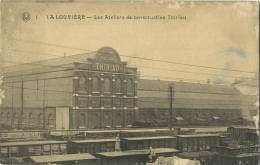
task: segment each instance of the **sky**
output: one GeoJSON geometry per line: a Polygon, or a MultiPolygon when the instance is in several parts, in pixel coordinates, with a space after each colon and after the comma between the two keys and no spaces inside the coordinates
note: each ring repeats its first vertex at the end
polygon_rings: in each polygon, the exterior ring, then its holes
{"type": "Polygon", "coordinates": [[[2,66],[5,66],[28,62],[54,58],[58,56],[70,55],[95,51],[104,46],[109,46],[117,50],[119,54],[166,61],[218,68],[225,68],[223,69],[209,69],[202,67],[189,67],[191,66],[148,61],[121,56],[121,60],[128,62],[130,66],[138,67],[141,77],[156,79],[165,79],[201,82],[211,81],[218,83],[232,83],[236,77],[238,78],[245,77],[256,78],[259,64],[258,57],[258,6],[257,2],[198,2],[164,3],[152,3],[147,2],[121,3],[123,2],[109,3],[88,2],[62,3],[2,3],[1,6],[1,56],[2,66]],[[94,19],[95,15],[100,17],[106,15],[129,16],[186,16],[185,20],[168,19],[162,20],[126,20],[118,19],[114,20],[100,19],[94,19]],[[47,16],[54,15],[65,15],[68,14],[81,14],[92,17],[89,19],[81,20],[47,19],[47,16]],[[25,22],[21,17],[24,12],[30,13],[31,19],[25,22]],[[240,70],[257,73],[233,72],[226,70],[240,70]],[[66,48],[61,46],[66,46],[72,48],[66,48]],[[220,74],[225,76],[215,76],[220,74]]]}

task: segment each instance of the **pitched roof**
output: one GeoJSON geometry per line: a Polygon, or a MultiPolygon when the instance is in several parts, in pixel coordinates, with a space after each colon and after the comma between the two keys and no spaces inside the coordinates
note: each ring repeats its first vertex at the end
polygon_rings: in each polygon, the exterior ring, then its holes
{"type": "Polygon", "coordinates": [[[22,71],[25,72],[35,70],[52,69],[57,68],[61,69],[62,68],[66,68],[72,66],[69,64],[73,64],[75,62],[87,62],[87,58],[91,58],[95,57],[96,54],[94,53],[85,53],[83,54],[79,54],[68,56],[61,57],[44,60],[37,61],[35,62],[25,63],[23,64],[6,67],[5,66],[4,72],[17,72],[21,74],[20,72],[22,71]]]}
{"type": "Polygon", "coordinates": [[[173,85],[174,91],[173,106],[176,108],[184,108],[191,109],[189,108],[198,109],[241,109],[241,103],[240,92],[235,88],[231,86],[216,85],[208,84],[191,83],[185,82],[181,82],[154,80],[140,79],[138,82],[138,89],[137,93],[138,97],[138,106],[141,108],[169,108],[170,101],[169,96],[169,87],[173,85]]]}

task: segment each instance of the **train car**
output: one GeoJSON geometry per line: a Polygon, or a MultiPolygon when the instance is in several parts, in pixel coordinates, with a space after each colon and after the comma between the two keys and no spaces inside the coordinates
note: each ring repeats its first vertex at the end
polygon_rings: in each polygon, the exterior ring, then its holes
{"type": "Polygon", "coordinates": [[[48,140],[44,141],[28,141],[10,142],[0,143],[0,157],[2,158],[21,157],[27,157],[37,155],[46,155],[59,154],[63,154],[67,152],[67,142],[65,141],[53,141],[48,140]]]}
{"type": "Polygon", "coordinates": [[[237,141],[244,140],[247,138],[247,134],[250,133],[256,133],[257,129],[253,127],[243,126],[232,126],[227,128],[227,132],[230,133],[230,136],[232,139],[237,141]]]}
{"type": "Polygon", "coordinates": [[[200,161],[202,165],[215,165],[216,163],[217,158],[217,154],[214,150],[215,147],[220,145],[221,140],[221,136],[217,134],[195,134],[193,135],[177,135],[177,149],[181,152],[178,156],[182,158],[195,159],[200,161]]]}
{"type": "Polygon", "coordinates": [[[259,148],[258,145],[253,145],[255,146],[220,146],[216,148],[216,149],[218,153],[218,164],[221,165],[257,165],[258,163],[259,148]]]}
{"type": "Polygon", "coordinates": [[[69,142],[69,153],[93,153],[115,151],[115,146],[116,140],[114,139],[88,139],[86,140],[74,140],[69,142]]]}
{"type": "Polygon", "coordinates": [[[176,138],[172,136],[157,136],[153,137],[135,137],[123,138],[122,141],[122,149],[125,150],[137,150],[148,149],[149,147],[156,148],[175,148],[176,146],[176,138]]]}
{"type": "MultiPolygon", "coordinates": [[[[115,152],[109,152],[97,153],[96,156],[101,158],[101,165],[116,165],[114,164],[123,165],[129,165],[142,164],[146,164],[147,161],[148,163],[149,157],[149,149],[144,149],[146,150],[131,150],[115,152]]],[[[169,157],[176,155],[178,152],[178,150],[171,148],[157,148],[152,150],[154,151],[156,157],[162,156],[169,157]]]]}

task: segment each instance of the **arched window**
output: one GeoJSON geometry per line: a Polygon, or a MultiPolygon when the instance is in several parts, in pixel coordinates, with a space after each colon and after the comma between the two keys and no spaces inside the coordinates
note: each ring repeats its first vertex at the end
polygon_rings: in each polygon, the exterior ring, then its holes
{"type": "Polygon", "coordinates": [[[105,78],[104,81],[104,83],[102,87],[102,91],[106,93],[112,92],[111,91],[111,80],[109,78],[105,78]]]}
{"type": "Polygon", "coordinates": [[[79,90],[81,91],[85,91],[86,89],[86,78],[84,76],[80,76],[79,81],[79,90]]]}
{"type": "Polygon", "coordinates": [[[98,92],[99,90],[99,81],[98,77],[93,77],[92,80],[92,91],[94,92],[98,92]]]}
{"type": "Polygon", "coordinates": [[[128,78],[126,86],[127,92],[127,94],[133,94],[133,82],[130,78],[129,80],[128,78]]]}
{"type": "Polygon", "coordinates": [[[115,92],[117,93],[121,93],[121,80],[119,79],[118,78],[115,82],[115,92]]]}

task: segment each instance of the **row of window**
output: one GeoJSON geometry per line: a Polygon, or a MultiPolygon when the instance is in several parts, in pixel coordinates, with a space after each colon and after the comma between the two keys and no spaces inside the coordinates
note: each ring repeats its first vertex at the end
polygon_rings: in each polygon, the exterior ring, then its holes
{"type": "Polygon", "coordinates": [[[78,100],[78,106],[81,107],[96,107],[94,108],[101,107],[134,107],[135,105],[135,99],[131,98],[126,99],[118,98],[106,98],[108,97],[102,98],[83,98],[79,97],[78,100]]]}
{"type": "Polygon", "coordinates": [[[81,129],[83,127],[88,128],[97,128],[105,126],[116,127],[116,126],[131,125],[135,120],[135,118],[134,111],[123,111],[120,110],[116,111],[104,111],[103,113],[97,112],[86,113],[82,111],[79,114],[78,122],[81,129]]]}
{"type": "MultiPolygon", "coordinates": [[[[23,119],[22,120],[22,123],[28,122],[28,125],[32,125],[34,124],[39,125],[43,125],[44,121],[43,114],[41,113],[36,115],[32,113],[27,114],[29,115],[23,114],[21,119],[21,115],[17,113],[13,113],[7,112],[6,115],[3,111],[2,113],[1,111],[0,118],[2,124],[6,123],[7,124],[11,122],[13,119],[13,123],[14,125],[19,124],[19,120],[23,119]]],[[[55,120],[55,118],[53,114],[48,114],[47,117],[46,121],[47,121],[46,125],[53,125],[55,120]]]]}
{"type": "Polygon", "coordinates": [[[112,93],[112,91],[116,93],[125,93],[125,92],[130,95],[130,94],[134,94],[134,83],[132,79],[123,80],[119,79],[115,79],[111,80],[110,78],[101,78],[97,77],[87,78],[83,76],[82,76],[80,77],[79,78],[79,82],[78,84],[79,88],[77,88],[81,91],[95,92],[112,93]],[[125,85],[123,83],[124,81],[125,85]]]}

